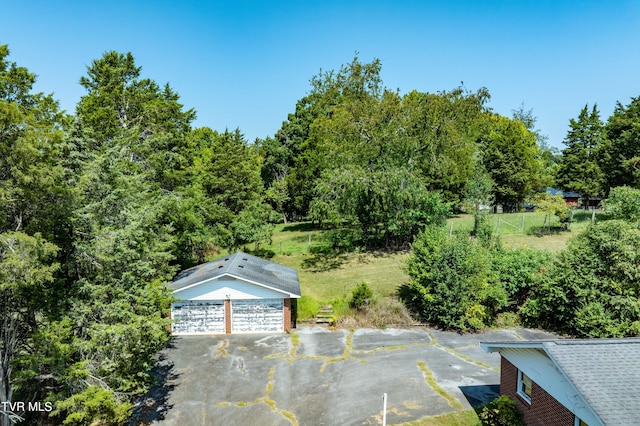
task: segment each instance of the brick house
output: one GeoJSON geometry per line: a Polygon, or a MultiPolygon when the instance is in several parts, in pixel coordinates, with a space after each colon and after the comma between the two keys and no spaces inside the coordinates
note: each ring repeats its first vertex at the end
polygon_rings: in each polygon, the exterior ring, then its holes
{"type": "Polygon", "coordinates": [[[567,339],[536,341],[502,342],[481,342],[480,346],[487,352],[499,352],[501,356],[500,393],[513,399],[521,412],[527,425],[562,426],[629,425],[640,424],[640,394],[637,389],[640,379],[640,339],[635,338],[619,339],[567,339]]]}
{"type": "Polygon", "coordinates": [[[296,301],[301,295],[297,270],[242,252],[238,252],[204,264],[199,265],[179,273],[169,285],[173,295],[177,300],[171,305],[172,331],[173,335],[286,332],[295,326],[295,315],[296,301]]]}

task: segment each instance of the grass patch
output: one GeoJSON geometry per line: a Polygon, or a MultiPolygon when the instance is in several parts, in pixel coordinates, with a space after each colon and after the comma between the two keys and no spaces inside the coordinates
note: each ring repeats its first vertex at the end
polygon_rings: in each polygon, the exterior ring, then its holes
{"type": "Polygon", "coordinates": [[[407,423],[403,423],[399,426],[480,426],[481,422],[476,413],[473,409],[460,412],[455,412],[433,417],[428,417],[415,421],[407,423]]]}
{"type": "MultiPolygon", "coordinates": [[[[559,231],[547,235],[538,233],[545,221],[544,215],[539,213],[517,213],[491,214],[486,218],[494,231],[499,233],[503,245],[508,248],[515,248],[526,247],[553,252],[557,252],[565,248],[569,239],[586,228],[591,222],[593,211],[574,210],[572,223],[567,231],[559,231]]],[[[447,220],[447,229],[455,233],[472,231],[473,227],[473,215],[467,214],[461,214],[447,220]]],[[[555,217],[551,221],[552,227],[559,226],[559,219],[555,217]]],[[[596,210],[596,219],[603,213],[596,210]]]]}
{"type": "Polygon", "coordinates": [[[423,374],[427,383],[434,391],[445,399],[452,408],[459,412],[463,411],[462,410],[462,405],[454,396],[450,394],[443,388],[438,384],[432,372],[428,367],[426,363],[422,361],[418,361],[417,365],[419,369],[423,374]]]}

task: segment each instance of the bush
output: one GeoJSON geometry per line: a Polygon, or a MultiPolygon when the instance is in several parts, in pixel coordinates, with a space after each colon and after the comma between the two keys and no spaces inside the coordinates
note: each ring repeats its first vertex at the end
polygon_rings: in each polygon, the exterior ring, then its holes
{"type": "Polygon", "coordinates": [[[515,249],[500,249],[493,255],[492,264],[492,269],[498,274],[498,278],[508,295],[510,307],[509,311],[513,312],[517,312],[518,308],[529,298],[531,292],[540,278],[540,276],[545,269],[551,262],[551,256],[548,252],[527,248],[519,248],[515,249]]]}
{"type": "Polygon", "coordinates": [[[640,229],[637,224],[618,220],[610,220],[597,223],[589,227],[586,231],[570,240],[567,249],[561,252],[549,271],[541,275],[540,281],[533,291],[531,296],[520,310],[524,325],[541,328],[579,337],[624,337],[637,336],[639,331],[637,324],[640,320],[640,288],[638,284],[640,276],[640,229]]]}
{"type": "Polygon", "coordinates": [[[315,299],[305,295],[298,299],[297,306],[297,319],[307,319],[312,318],[317,315],[320,305],[320,303],[315,299]]]}
{"type": "Polygon", "coordinates": [[[505,395],[503,395],[496,398],[483,407],[478,416],[480,419],[482,425],[493,426],[525,426],[522,416],[522,414],[517,408],[515,402],[505,395]]]}
{"type": "Polygon", "coordinates": [[[448,329],[466,330],[471,329],[479,329],[490,324],[493,317],[507,305],[507,293],[497,280],[497,276],[491,269],[491,251],[476,240],[470,239],[468,235],[460,235],[449,237],[443,229],[429,228],[416,239],[412,247],[412,252],[407,262],[407,272],[412,278],[409,284],[402,288],[400,294],[407,305],[417,310],[421,317],[429,323],[448,329]]]}
{"type": "Polygon", "coordinates": [[[356,309],[360,310],[371,303],[373,298],[373,292],[366,282],[362,282],[353,290],[351,299],[349,303],[350,308],[356,309]]]}

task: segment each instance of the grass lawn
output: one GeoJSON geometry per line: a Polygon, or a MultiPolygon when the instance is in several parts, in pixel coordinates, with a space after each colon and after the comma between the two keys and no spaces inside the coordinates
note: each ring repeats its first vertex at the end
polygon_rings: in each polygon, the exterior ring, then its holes
{"type": "MultiPolygon", "coordinates": [[[[395,295],[399,287],[409,281],[409,277],[404,273],[404,265],[409,253],[366,252],[337,253],[330,249],[323,236],[324,231],[313,226],[309,223],[294,223],[276,226],[271,245],[260,247],[272,255],[272,261],[297,269],[303,296],[301,317],[316,315],[317,308],[324,304],[344,305],[351,295],[353,289],[361,282],[366,282],[373,291],[376,297],[387,297],[395,295]]],[[[569,239],[588,226],[591,221],[592,212],[576,210],[569,230],[556,230],[549,235],[540,235],[537,231],[543,226],[544,216],[536,213],[521,213],[489,215],[489,220],[495,231],[499,232],[502,243],[506,248],[529,247],[555,253],[565,248],[569,239]]],[[[467,232],[473,228],[473,217],[469,215],[459,215],[447,220],[447,229],[453,232],[467,232]]],[[[559,226],[558,218],[553,217],[552,226],[559,226]]]]}
{"type": "MultiPolygon", "coordinates": [[[[568,231],[555,229],[549,234],[543,235],[536,232],[543,226],[545,219],[543,214],[533,213],[522,213],[490,214],[488,219],[494,230],[499,233],[503,245],[507,248],[529,247],[535,249],[546,250],[554,253],[566,248],[567,242],[570,238],[586,228],[591,223],[592,211],[574,210],[573,221],[570,225],[568,231]]],[[[458,215],[447,220],[447,229],[454,232],[467,232],[473,229],[473,215],[458,215]]],[[[557,217],[552,217],[551,226],[557,228],[560,224],[557,217]]],[[[600,212],[596,211],[596,221],[600,212]]]]}
{"type": "Polygon", "coordinates": [[[385,297],[394,295],[399,286],[408,282],[409,278],[403,271],[404,262],[408,254],[375,252],[371,253],[341,253],[327,252],[322,230],[318,230],[305,223],[289,225],[278,225],[274,234],[272,244],[263,248],[276,254],[271,260],[298,270],[302,294],[321,303],[328,303],[336,299],[348,299],[353,289],[361,282],[365,281],[378,296],[385,297]],[[311,252],[309,252],[309,236],[311,236],[311,252]]]}
{"type": "Polygon", "coordinates": [[[478,417],[474,409],[446,414],[440,416],[424,418],[413,422],[400,424],[400,426],[472,426],[481,425],[480,419],[478,417]]]}

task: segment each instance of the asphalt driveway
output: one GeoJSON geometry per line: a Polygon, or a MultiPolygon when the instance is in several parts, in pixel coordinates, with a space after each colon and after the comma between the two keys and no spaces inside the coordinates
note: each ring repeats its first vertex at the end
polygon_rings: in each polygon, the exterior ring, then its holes
{"type": "Polygon", "coordinates": [[[458,410],[463,410],[490,400],[497,395],[499,379],[499,354],[486,354],[478,346],[478,341],[496,341],[549,338],[551,334],[524,329],[491,331],[479,334],[460,334],[429,329],[347,330],[332,331],[321,327],[300,327],[291,334],[251,334],[177,337],[160,354],[154,371],[160,381],[136,407],[131,424],[136,425],[327,425],[382,425],[382,395],[387,392],[387,424],[399,424],[458,410]]]}

